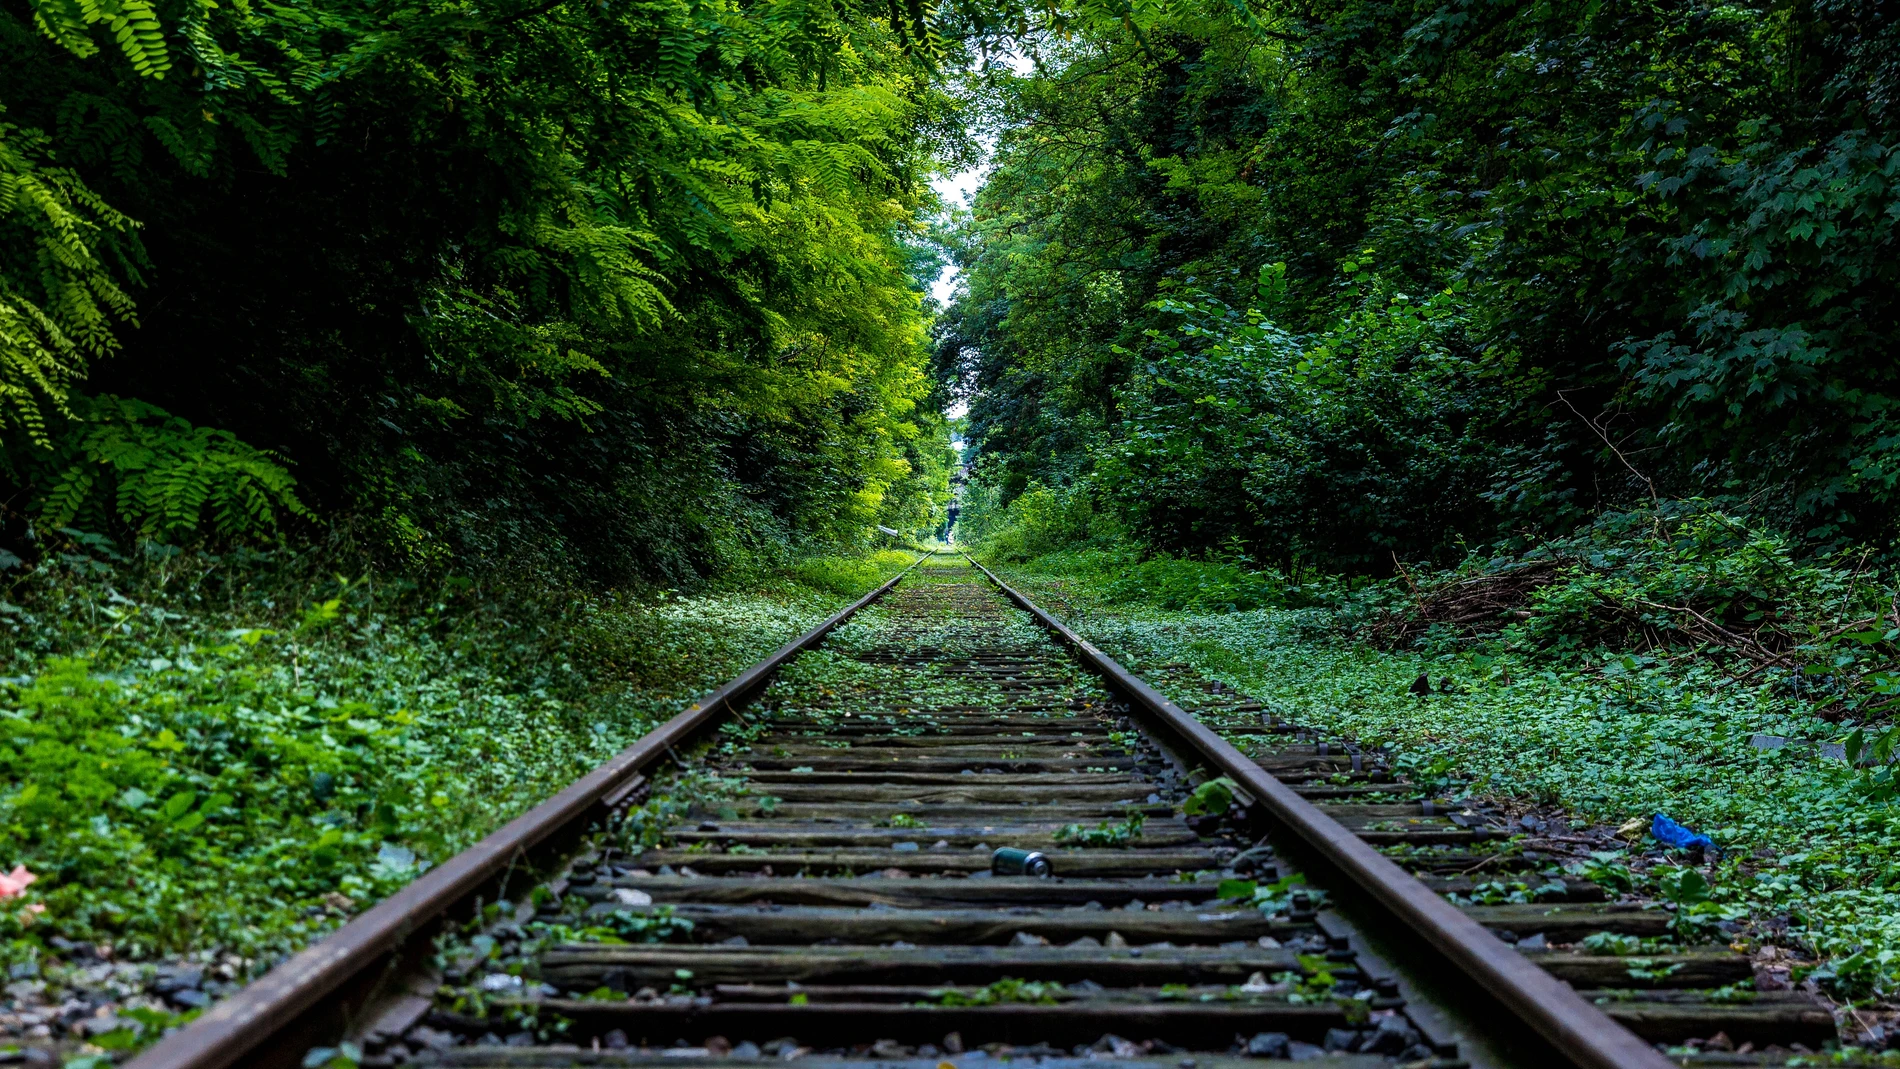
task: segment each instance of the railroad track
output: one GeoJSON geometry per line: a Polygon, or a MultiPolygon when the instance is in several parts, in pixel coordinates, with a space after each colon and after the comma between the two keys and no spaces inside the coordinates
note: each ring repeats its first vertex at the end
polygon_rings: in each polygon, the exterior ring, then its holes
{"type": "Polygon", "coordinates": [[[135,1069],[297,1064],[326,1044],[365,1065],[532,1066],[755,1062],[761,1058],[976,1069],[994,1057],[1207,1069],[1324,1057],[1331,1066],[1780,1064],[1727,1046],[1786,1052],[1833,1038],[1832,1015],[1801,996],[1754,991],[1748,959],[1724,946],[1676,942],[1671,913],[1618,902],[1519,848],[1491,813],[1399,783],[1379,755],[1275,721],[1263,705],[1177,672],[1169,684],[1205,696],[1194,712],[1232,724],[1256,717],[1244,755],[981,569],[937,556],[792,644],[585,779],[144,1053],[135,1069]],[[1717,1037],[1711,1052],[1666,1058],[1654,1046],[1717,1037]],[[1381,946],[1413,947],[1392,965],[1381,946]],[[1472,905],[1502,894],[1536,901],[1472,905]]]}

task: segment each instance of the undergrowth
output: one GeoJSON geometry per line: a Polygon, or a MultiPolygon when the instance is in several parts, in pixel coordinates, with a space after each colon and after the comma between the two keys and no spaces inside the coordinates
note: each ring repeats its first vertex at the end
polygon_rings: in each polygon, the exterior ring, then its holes
{"type": "MultiPolygon", "coordinates": [[[[1521,553],[1479,557],[1450,572],[1413,571],[1383,582],[1293,584],[1235,561],[1144,560],[1121,546],[1083,545],[1025,562],[1009,576],[1137,673],[1177,661],[1269,703],[1271,713],[1393,749],[1400,764],[1442,788],[1560,806],[1585,819],[1620,825],[1661,811],[1712,836],[1724,850],[1698,872],[1707,886],[1690,895],[1680,866],[1652,866],[1637,875],[1646,893],[1682,898],[1692,917],[1740,920],[1735,937],[1796,945],[1821,957],[1810,977],[1837,996],[1856,998],[1900,990],[1900,805],[1889,769],[1824,757],[1816,744],[1839,741],[1869,760],[1889,758],[1895,746],[1896,638],[1894,579],[1869,552],[1814,559],[1792,551],[1791,541],[1705,508],[1667,505],[1652,512],[1609,517],[1574,538],[1521,553]],[[1537,576],[1503,597],[1490,590],[1482,617],[1453,622],[1444,592],[1470,598],[1474,581],[1530,570],[1537,576]],[[1757,733],[1797,740],[1779,750],[1751,744],[1757,733]]],[[[1248,715],[1210,723],[1241,744],[1257,723],[1248,715]]],[[[1596,859],[1597,867],[1628,873],[1616,859],[1596,859]]],[[[1167,691],[1170,673],[1156,670],[1149,678],[1167,691]]],[[[1191,709],[1203,694],[1171,694],[1191,709]]]]}
{"type": "Polygon", "coordinates": [[[0,916],[5,956],[16,962],[37,957],[58,940],[111,944],[120,959],[216,948],[267,966],[546,797],[700,695],[911,561],[904,553],[861,559],[816,558],[744,587],[691,597],[504,588],[452,576],[427,586],[375,572],[336,575],[341,555],[318,552],[191,554],[150,545],[128,552],[99,537],[77,535],[29,569],[16,562],[0,590],[0,861],[39,876],[0,916]]]}

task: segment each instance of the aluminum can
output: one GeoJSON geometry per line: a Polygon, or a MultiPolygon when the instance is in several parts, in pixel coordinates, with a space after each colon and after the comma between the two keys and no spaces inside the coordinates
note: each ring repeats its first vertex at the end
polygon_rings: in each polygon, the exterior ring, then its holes
{"type": "Polygon", "coordinates": [[[996,849],[993,854],[991,871],[995,875],[1047,877],[1052,874],[1052,867],[1048,858],[1041,852],[1006,847],[996,849]]]}

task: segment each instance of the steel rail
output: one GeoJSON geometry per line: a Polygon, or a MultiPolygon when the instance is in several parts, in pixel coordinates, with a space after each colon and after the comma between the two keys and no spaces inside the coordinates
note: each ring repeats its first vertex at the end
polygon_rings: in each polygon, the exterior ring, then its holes
{"type": "Polygon", "coordinates": [[[932,554],[926,553],[873,591],[771,654],[544,802],[433,869],[228,998],[217,1003],[188,1026],[165,1037],[127,1064],[127,1069],[223,1069],[262,1053],[281,1059],[285,1052],[265,1047],[281,1038],[296,1020],[356,982],[378,980],[405,943],[510,870],[532,847],[596,814],[646,767],[719,717],[756,696],[780,668],[881,597],[932,554]]]}
{"type": "Polygon", "coordinates": [[[1069,645],[1081,660],[1264,805],[1271,817],[1299,836],[1573,1062],[1584,1069],[1665,1069],[1675,1064],[1575,992],[1570,986],[1538,967],[1272,775],[1175,704],[966,554],[968,558],[1003,594],[1069,645]]]}

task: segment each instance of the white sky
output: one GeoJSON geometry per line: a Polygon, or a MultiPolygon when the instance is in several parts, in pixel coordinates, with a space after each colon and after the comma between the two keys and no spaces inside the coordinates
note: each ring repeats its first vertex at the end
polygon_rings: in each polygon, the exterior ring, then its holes
{"type": "MultiPolygon", "coordinates": [[[[950,175],[941,175],[932,180],[933,187],[948,206],[968,208],[972,198],[987,176],[989,165],[987,159],[967,170],[950,175]]],[[[947,264],[930,286],[929,293],[942,305],[948,305],[960,272],[954,264],[947,264]]]]}
{"type": "MultiPolygon", "coordinates": [[[[989,153],[994,141],[986,135],[978,135],[983,152],[980,161],[968,169],[954,174],[937,176],[931,184],[948,206],[968,208],[974,195],[987,178],[990,168],[989,153]]],[[[948,306],[956,287],[960,271],[955,265],[946,264],[929,287],[930,294],[941,305],[948,306]]],[[[1035,66],[1029,58],[1013,51],[992,62],[1004,62],[1016,75],[1027,75],[1035,66]]],[[[967,414],[967,403],[957,399],[945,412],[951,418],[959,418],[967,414]]]]}
{"type": "MultiPolygon", "coordinates": [[[[985,134],[978,134],[978,141],[982,148],[982,159],[972,167],[956,174],[939,176],[932,181],[933,187],[948,205],[967,208],[973,195],[986,179],[990,168],[989,154],[994,140],[985,134]]],[[[930,294],[941,304],[948,305],[960,272],[954,265],[947,265],[930,287],[930,294]]],[[[991,62],[1006,65],[1018,76],[1026,75],[1034,69],[1034,64],[1028,57],[1013,51],[994,58],[991,62]]]]}
{"type": "MultiPolygon", "coordinates": [[[[982,162],[966,170],[950,175],[941,175],[933,179],[932,185],[948,206],[968,208],[972,198],[987,176],[990,166],[986,157],[982,162]]],[[[953,264],[946,264],[929,287],[930,294],[941,306],[948,306],[961,271],[953,264]]],[[[967,414],[967,403],[958,398],[945,411],[950,418],[960,418],[967,414]]]]}

